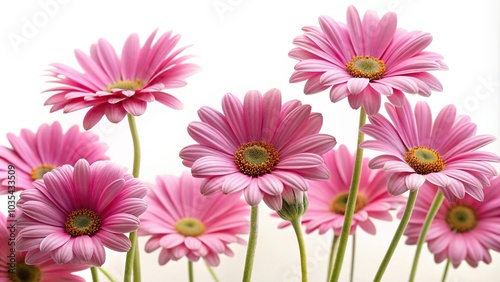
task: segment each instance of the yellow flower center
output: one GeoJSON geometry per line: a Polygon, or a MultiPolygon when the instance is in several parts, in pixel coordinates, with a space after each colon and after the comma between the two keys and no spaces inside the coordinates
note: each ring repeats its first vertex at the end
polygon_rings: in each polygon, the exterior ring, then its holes
{"type": "Polygon", "coordinates": [[[184,236],[195,237],[202,235],[205,231],[205,225],[200,221],[198,219],[186,217],[180,220],[175,224],[175,228],[178,233],[184,236]]]}
{"type": "Polygon", "coordinates": [[[9,277],[11,282],[36,282],[40,281],[40,272],[39,268],[35,265],[28,265],[26,264],[22,261],[17,261],[16,264],[14,273],[9,273],[9,277]]]}
{"type": "Polygon", "coordinates": [[[445,167],[445,163],[442,159],[439,153],[429,148],[422,146],[418,146],[413,148],[407,152],[404,158],[408,165],[414,169],[416,173],[423,175],[429,174],[429,173],[442,171],[445,167]]]}
{"type": "Polygon", "coordinates": [[[85,235],[91,236],[98,232],[101,225],[101,218],[95,212],[91,210],[86,208],[82,208],[74,211],[70,213],[67,217],[65,225],[65,231],[69,234],[74,237],[85,235]]]}
{"type": "Polygon", "coordinates": [[[38,179],[42,179],[44,174],[51,171],[53,169],[57,167],[54,165],[47,164],[43,164],[39,166],[32,169],[31,176],[32,180],[34,181],[38,179]]]}
{"type": "Polygon", "coordinates": [[[141,80],[137,79],[136,81],[126,80],[121,80],[116,82],[112,84],[107,87],[106,91],[109,92],[113,89],[133,90],[141,89],[143,86],[141,80]]]}
{"type": "MultiPolygon", "coordinates": [[[[331,201],[330,205],[330,209],[329,209],[332,213],[344,215],[345,213],[347,203],[348,199],[348,192],[345,192],[338,195],[331,201]]],[[[367,205],[367,200],[365,196],[361,194],[358,194],[356,198],[355,211],[354,210],[355,213],[367,205]]]]}
{"type": "Polygon", "coordinates": [[[377,58],[369,56],[354,56],[352,60],[346,65],[348,73],[354,77],[361,78],[368,78],[370,81],[380,79],[384,75],[386,71],[386,67],[383,61],[377,58]]]}
{"type": "Polygon", "coordinates": [[[460,204],[456,204],[447,211],[445,220],[453,232],[458,233],[464,233],[469,231],[475,228],[477,224],[478,220],[477,212],[472,207],[460,204]]]}
{"type": "Polygon", "coordinates": [[[234,160],[240,171],[245,174],[251,176],[256,177],[271,172],[277,164],[279,160],[278,151],[271,144],[261,141],[251,142],[245,143],[241,146],[237,150],[234,155],[234,160]]]}

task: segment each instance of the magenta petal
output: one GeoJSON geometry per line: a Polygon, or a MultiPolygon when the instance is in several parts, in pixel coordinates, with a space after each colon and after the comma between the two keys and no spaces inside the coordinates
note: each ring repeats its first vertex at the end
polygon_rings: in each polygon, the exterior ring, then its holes
{"type": "Polygon", "coordinates": [[[368,85],[369,83],[369,79],[365,78],[355,78],[355,77],[348,80],[346,86],[350,93],[355,95],[359,93],[365,89],[368,85]]]}
{"type": "Polygon", "coordinates": [[[244,190],[244,194],[246,202],[251,206],[255,206],[259,204],[262,199],[263,199],[264,195],[260,190],[258,186],[257,181],[256,179],[252,179],[248,187],[244,190]]]}
{"type": "Polygon", "coordinates": [[[283,190],[283,184],[280,180],[280,179],[276,177],[272,174],[265,174],[263,175],[258,177],[257,180],[258,185],[261,191],[272,196],[281,195],[281,194],[283,190]]]}
{"type": "Polygon", "coordinates": [[[146,111],[147,103],[144,101],[132,98],[130,98],[123,101],[122,104],[126,112],[134,116],[139,116],[143,114],[146,111]]]}
{"type": "Polygon", "coordinates": [[[104,230],[101,230],[93,236],[97,238],[101,241],[104,246],[115,251],[122,252],[126,252],[130,249],[131,245],[129,238],[123,234],[112,233],[104,230]]]}
{"type": "Polygon", "coordinates": [[[66,233],[60,232],[56,233],[54,233],[50,234],[42,240],[39,247],[40,251],[45,252],[50,252],[60,247],[71,239],[71,235],[66,233]]]}
{"type": "Polygon", "coordinates": [[[282,209],[282,199],[281,195],[272,195],[266,194],[265,196],[264,194],[263,200],[269,208],[273,210],[278,211],[282,209]]]}
{"type": "Polygon", "coordinates": [[[93,253],[93,243],[92,239],[88,236],[84,235],[86,236],[79,236],[73,239],[73,251],[76,257],[80,260],[86,262],[91,260],[93,253]]]}
{"type": "Polygon", "coordinates": [[[236,165],[233,161],[218,157],[206,156],[201,158],[200,158],[193,164],[192,169],[192,173],[194,177],[204,177],[225,175],[235,173],[239,171],[236,165]]]}
{"type": "Polygon", "coordinates": [[[238,172],[226,176],[221,188],[223,193],[225,194],[229,194],[237,192],[247,188],[250,183],[252,178],[245,174],[238,172]]]}

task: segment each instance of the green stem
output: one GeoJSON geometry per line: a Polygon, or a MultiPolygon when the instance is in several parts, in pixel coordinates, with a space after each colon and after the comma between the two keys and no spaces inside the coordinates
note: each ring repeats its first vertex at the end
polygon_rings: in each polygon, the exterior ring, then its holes
{"type": "Polygon", "coordinates": [[[302,282],[307,282],[308,280],[307,267],[307,259],[305,246],[300,224],[300,217],[298,218],[294,218],[294,219],[290,221],[292,225],[296,235],[299,247],[301,266],[302,282]]]}
{"type": "Polygon", "coordinates": [[[352,254],[351,261],[350,278],[350,282],[353,282],[355,261],[355,253],[356,239],[356,235],[357,234],[353,233],[352,238],[352,254]]]}
{"type": "Polygon", "coordinates": [[[205,261],[205,264],[208,270],[214,281],[215,282],[219,282],[219,280],[215,272],[211,266],[205,261]]]}
{"type": "MultiPolygon", "coordinates": [[[[137,240],[137,234],[135,230],[129,234],[129,238],[131,243],[131,249],[127,252],[125,266],[124,282],[130,282],[132,278],[132,271],[134,268],[134,273],[133,277],[135,282],[141,282],[140,271],[140,261],[137,240]]],[[[133,157],[134,157],[133,162],[132,174],[135,178],[139,177],[141,154],[140,145],[137,128],[134,116],[127,114],[128,121],[132,139],[134,152],[133,157]]]]}
{"type": "Polygon", "coordinates": [[[189,282],[194,282],[193,266],[193,262],[190,260],[188,260],[188,268],[189,282]]]}
{"type": "Polygon", "coordinates": [[[375,277],[374,282],[380,281],[385,271],[396,248],[399,241],[402,236],[407,225],[409,221],[417,198],[418,190],[413,190],[415,191],[411,191],[407,200],[406,206],[400,222],[392,240],[384,258],[380,265],[375,277]]]}
{"type": "Polygon", "coordinates": [[[359,147],[360,143],[364,141],[364,134],[359,130],[366,122],[366,113],[363,107],[361,107],[360,111],[357,144],[357,148],[353,173],[344,218],[344,222],[340,236],[338,249],[330,281],[333,282],[337,282],[339,278],[345,254],[352,221],[357,197],[361,172],[363,156],[363,149],[359,147]]]}
{"type": "Polygon", "coordinates": [[[243,282],[250,282],[252,271],[256,247],[258,231],[258,206],[252,206],[251,208],[250,231],[245,263],[243,278],[243,282]]]}
{"type": "Polygon", "coordinates": [[[327,277],[327,281],[330,281],[330,278],[332,274],[333,266],[334,262],[335,252],[338,242],[339,236],[338,236],[334,234],[331,248],[330,253],[329,260],[327,277]]]}
{"type": "Polygon", "coordinates": [[[91,270],[92,281],[95,282],[99,282],[98,272],[97,271],[97,267],[93,266],[89,269],[91,270]]]}
{"type": "Polygon", "coordinates": [[[449,258],[446,262],[445,268],[443,274],[441,281],[444,282],[446,281],[446,279],[448,272],[450,264],[450,260],[449,258]]]}
{"type": "Polygon", "coordinates": [[[425,238],[429,228],[442,203],[444,199],[444,195],[438,190],[436,194],[429,210],[428,211],[418,239],[417,246],[411,270],[409,281],[413,282],[415,278],[419,259],[420,254],[425,241],[425,238]]]}
{"type": "Polygon", "coordinates": [[[110,282],[116,282],[116,280],[108,271],[101,267],[99,267],[98,270],[102,272],[110,282]]]}

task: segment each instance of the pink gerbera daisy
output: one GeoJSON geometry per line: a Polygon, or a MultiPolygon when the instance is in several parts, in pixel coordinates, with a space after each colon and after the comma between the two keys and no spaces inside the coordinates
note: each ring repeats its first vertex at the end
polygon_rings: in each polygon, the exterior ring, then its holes
{"type": "Polygon", "coordinates": [[[184,62],[192,56],[178,56],[186,47],[173,51],[180,38],[179,34],[174,36],[171,31],[163,34],[154,45],[155,30],[141,48],[137,34],[130,35],[123,48],[120,59],[113,48],[105,39],[100,39],[97,44],[91,45],[90,56],[79,50],[75,51],[76,58],[85,73],[79,72],[71,67],[57,63],[52,64],[53,69],[49,70],[52,76],[56,78],[54,82],[62,85],[47,90],[44,92],[57,92],[44,103],[48,105],[52,105],[51,112],[62,109],[66,113],[85,108],[92,107],[85,116],[83,124],[85,129],[90,129],[105,115],[111,122],[116,123],[121,121],[127,113],[136,116],[142,115],[146,110],[147,102],[157,101],[169,107],[176,109],[182,108],[182,103],[173,95],[163,92],[164,89],[180,87],[186,85],[185,78],[200,70],[197,65],[184,62]]]}
{"type": "Polygon", "coordinates": [[[371,123],[362,127],[360,131],[376,139],[362,142],[361,147],[385,152],[386,154],[373,158],[368,165],[373,169],[383,169],[391,175],[388,181],[388,190],[390,194],[395,195],[401,194],[408,190],[418,189],[425,181],[437,185],[448,201],[454,201],[463,198],[466,193],[478,200],[483,201],[483,186],[490,186],[488,176],[496,174],[494,167],[487,162],[499,162],[500,158],[492,153],[476,150],[496,140],[492,135],[476,135],[476,125],[470,121],[469,116],[457,116],[455,105],[449,105],[442,109],[433,123],[429,105],[424,102],[418,102],[413,113],[409,103],[406,99],[403,107],[396,107],[390,104],[386,104],[386,108],[392,123],[380,114],[370,117],[371,123]]]}
{"type": "Polygon", "coordinates": [[[255,206],[263,199],[272,210],[280,210],[282,206],[282,193],[285,186],[298,191],[305,191],[309,188],[305,179],[325,180],[329,178],[329,172],[320,155],[333,148],[337,141],[331,136],[318,133],[322,125],[322,114],[312,113],[310,105],[303,105],[296,99],[282,105],[280,90],[272,89],[262,95],[257,91],[251,91],[246,94],[243,103],[231,94],[225,95],[222,102],[223,114],[209,107],[202,107],[198,112],[201,122],[192,122],[188,127],[188,133],[198,144],[186,147],[179,153],[185,165],[191,167],[193,176],[206,179],[201,186],[202,194],[210,194],[222,191],[226,194],[242,191],[248,204],[255,206]]]}
{"type": "Polygon", "coordinates": [[[147,191],[145,186],[137,179],[125,172],[125,168],[112,163],[99,161],[89,165],[86,160],[80,159],[74,166],[66,165],[54,169],[43,176],[43,180],[38,180],[34,182],[35,189],[25,190],[21,195],[18,205],[23,214],[19,216],[18,222],[19,234],[16,240],[16,245],[19,251],[27,251],[26,260],[27,264],[39,264],[50,259],[58,263],[88,264],[100,267],[105,261],[105,252],[104,247],[121,252],[127,252],[131,246],[129,239],[123,234],[136,230],[139,225],[138,216],[146,210],[146,205],[143,199],[147,191]]]}
{"type": "Polygon", "coordinates": [[[387,96],[390,102],[400,107],[403,103],[404,92],[426,96],[430,96],[432,90],[441,91],[442,87],[439,81],[427,71],[448,69],[442,61],[442,57],[435,53],[422,51],[431,43],[432,38],[430,34],[418,31],[409,32],[397,27],[397,17],[395,13],[389,12],[379,19],[375,11],[367,11],[361,21],[357,10],[351,5],[347,10],[347,25],[339,23],[327,16],[318,17],[320,27],[308,26],[303,28],[304,34],[295,38],[294,44],[298,46],[290,51],[289,56],[295,59],[299,60],[289,82],[298,82],[307,80],[304,89],[305,94],[313,94],[330,88],[330,100],[335,103],[347,97],[352,108],[356,109],[362,106],[369,115],[377,114],[381,104],[381,94],[387,96]]]}
{"type": "Polygon", "coordinates": [[[9,165],[14,165],[16,174],[15,185],[16,192],[32,188],[32,182],[43,177],[46,172],[50,171],[56,167],[66,164],[74,165],[80,159],[85,159],[90,163],[101,160],[109,160],[105,153],[108,148],[106,144],[98,142],[98,136],[91,132],[80,132],[78,126],[74,126],[64,133],[59,122],[55,122],[51,125],[45,124],[41,125],[36,133],[26,129],[21,130],[20,137],[10,133],[6,135],[11,144],[12,148],[0,146],[0,181],[1,187],[0,194],[4,194],[8,193],[7,169],[9,165]]]}
{"type": "Polygon", "coordinates": [[[220,260],[218,255],[222,253],[232,256],[233,252],[226,246],[230,243],[246,243],[236,235],[249,233],[249,222],[246,218],[249,214],[248,205],[241,199],[239,193],[228,196],[217,195],[203,196],[200,192],[200,185],[202,180],[193,178],[189,172],[184,172],[181,177],[167,176],[157,177],[156,185],[151,187],[146,198],[148,209],[141,217],[141,226],[138,233],[143,236],[152,235],[146,244],[146,252],[151,252],[161,247],[159,262],[161,266],[172,260],[177,260],[185,256],[192,261],[197,261],[202,256],[210,266],[217,266],[220,260]]]}
{"type": "Polygon", "coordinates": [[[16,234],[16,227],[12,227],[15,223],[15,218],[7,218],[0,213],[0,281],[11,282],[9,281],[18,282],[30,281],[45,282],[63,281],[68,282],[83,282],[86,280],[81,277],[71,273],[74,272],[89,269],[90,265],[62,264],[56,264],[52,259],[39,264],[33,265],[26,264],[25,260],[26,252],[11,252],[12,249],[15,249],[14,241],[16,234]]]}
{"type": "MultiPolygon", "coordinates": [[[[500,188],[500,178],[491,178],[491,187],[484,187],[484,201],[480,202],[467,195],[453,203],[444,201],[436,215],[430,227],[425,240],[428,244],[428,248],[433,255],[437,264],[448,258],[456,269],[464,259],[471,267],[477,267],[480,260],[488,264],[493,260],[488,250],[500,251],[500,198],[498,192],[500,188]]],[[[437,190],[434,185],[429,184],[420,189],[413,213],[404,234],[408,237],[406,241],[407,244],[416,244],[427,214],[437,190]]]]}

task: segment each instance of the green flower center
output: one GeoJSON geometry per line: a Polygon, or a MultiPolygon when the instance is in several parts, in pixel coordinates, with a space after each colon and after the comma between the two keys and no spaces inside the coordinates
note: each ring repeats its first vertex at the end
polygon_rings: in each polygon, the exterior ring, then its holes
{"type": "Polygon", "coordinates": [[[348,73],[354,77],[361,78],[368,78],[370,81],[380,79],[384,75],[386,71],[386,67],[383,61],[374,57],[368,56],[354,56],[352,60],[346,65],[348,73]]]}
{"type": "Polygon", "coordinates": [[[38,179],[42,179],[44,174],[51,171],[53,169],[57,167],[54,165],[47,164],[43,164],[33,169],[31,173],[31,177],[33,181],[37,180],[38,179]]]}
{"type": "Polygon", "coordinates": [[[198,219],[192,218],[187,217],[180,220],[175,224],[175,228],[178,233],[184,236],[195,237],[202,235],[205,231],[205,225],[200,221],[198,219]]]}
{"type": "Polygon", "coordinates": [[[439,153],[429,148],[423,146],[419,146],[413,148],[407,152],[404,158],[408,165],[414,169],[416,173],[423,175],[429,174],[429,173],[442,171],[445,167],[445,163],[439,153]]]}
{"type": "Polygon", "coordinates": [[[112,84],[107,87],[106,91],[109,92],[113,89],[133,90],[141,89],[143,86],[142,82],[138,79],[136,81],[126,80],[121,80],[112,84]]]}
{"type": "Polygon", "coordinates": [[[16,263],[15,272],[13,273],[9,273],[9,277],[11,282],[36,282],[40,281],[40,272],[39,268],[35,265],[28,265],[23,262],[24,261],[19,261],[17,262],[16,263]]]}
{"type": "Polygon", "coordinates": [[[69,234],[74,237],[85,235],[91,236],[98,232],[101,225],[101,219],[95,212],[91,210],[86,208],[82,208],[74,211],[69,214],[66,220],[65,227],[65,231],[69,234]]]}
{"type": "Polygon", "coordinates": [[[257,177],[272,171],[279,161],[278,151],[274,147],[274,146],[266,142],[260,141],[256,142],[251,142],[245,143],[235,152],[234,156],[234,160],[240,171],[245,174],[250,176],[257,177]]]}
{"type": "Polygon", "coordinates": [[[445,220],[453,232],[462,233],[468,232],[476,227],[478,220],[477,212],[472,207],[458,204],[456,204],[447,211],[445,220]]]}
{"type": "MultiPolygon", "coordinates": [[[[341,193],[334,198],[330,203],[330,209],[329,209],[332,213],[344,215],[345,213],[347,203],[348,199],[348,192],[343,192],[345,193],[341,193]]],[[[365,196],[361,194],[358,194],[356,198],[355,211],[354,210],[355,213],[367,205],[367,200],[365,196]]]]}

